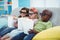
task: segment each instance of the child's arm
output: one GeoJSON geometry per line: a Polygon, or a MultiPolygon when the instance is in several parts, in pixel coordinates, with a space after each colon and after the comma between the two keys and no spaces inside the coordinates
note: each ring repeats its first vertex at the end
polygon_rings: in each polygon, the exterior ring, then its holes
{"type": "Polygon", "coordinates": [[[14,22],[14,27],[18,28],[18,22],[14,22]]]}
{"type": "Polygon", "coordinates": [[[34,29],[32,29],[34,30],[30,29],[29,33],[36,33],[34,34],[40,33],[34,29]]]}
{"type": "Polygon", "coordinates": [[[8,36],[9,33],[5,35],[1,38],[1,40],[5,40],[5,39],[9,38],[9,34],[8,36]]]}

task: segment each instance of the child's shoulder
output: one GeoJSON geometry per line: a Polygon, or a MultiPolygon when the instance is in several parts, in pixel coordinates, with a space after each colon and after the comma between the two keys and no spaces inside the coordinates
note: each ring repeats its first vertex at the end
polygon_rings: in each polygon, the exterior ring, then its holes
{"type": "Polygon", "coordinates": [[[46,22],[49,23],[53,23],[50,21],[46,22]]]}

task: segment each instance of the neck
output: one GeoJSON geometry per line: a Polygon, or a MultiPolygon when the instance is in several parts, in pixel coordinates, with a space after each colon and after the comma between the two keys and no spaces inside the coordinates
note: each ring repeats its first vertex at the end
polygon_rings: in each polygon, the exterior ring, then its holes
{"type": "Polygon", "coordinates": [[[29,19],[33,19],[33,20],[38,18],[30,18],[29,16],[29,19]]]}
{"type": "Polygon", "coordinates": [[[41,20],[44,22],[48,22],[49,21],[41,20]]]}

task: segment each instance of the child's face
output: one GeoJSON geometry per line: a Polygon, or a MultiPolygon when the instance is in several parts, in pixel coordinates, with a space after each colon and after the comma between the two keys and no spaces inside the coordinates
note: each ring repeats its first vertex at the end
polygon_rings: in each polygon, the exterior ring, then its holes
{"type": "Polygon", "coordinates": [[[41,16],[41,20],[45,22],[46,22],[50,19],[50,15],[47,13],[42,13],[41,16]]]}
{"type": "Polygon", "coordinates": [[[35,19],[37,14],[32,12],[33,11],[29,11],[29,16],[31,19],[35,19]]]}
{"type": "Polygon", "coordinates": [[[25,17],[27,14],[26,10],[21,10],[20,12],[20,16],[25,17]]]}

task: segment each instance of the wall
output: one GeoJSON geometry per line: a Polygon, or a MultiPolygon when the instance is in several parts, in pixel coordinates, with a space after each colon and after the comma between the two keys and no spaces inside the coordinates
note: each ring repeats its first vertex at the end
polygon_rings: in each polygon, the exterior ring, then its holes
{"type": "MultiPolygon", "coordinates": [[[[35,7],[39,10],[39,14],[40,13],[45,9],[51,10],[53,12],[53,16],[52,16],[51,20],[53,24],[53,25],[57,26],[55,25],[60,25],[60,0],[58,0],[28,0],[27,4],[28,3],[28,5],[26,4],[23,4],[25,3],[21,0],[22,1],[19,0],[19,6],[14,9],[16,10],[13,10],[12,15],[16,15],[17,16],[20,14],[19,11],[21,8],[21,7],[25,7],[23,6],[30,7],[35,7]],[[23,5],[20,5],[20,1],[21,3],[23,5]],[[29,1],[30,1],[30,5],[29,2],[29,1]],[[27,5],[28,6],[26,6],[26,5],[27,5]]],[[[25,1],[27,0],[25,0],[23,0],[25,1]]]]}
{"type": "Polygon", "coordinates": [[[12,11],[16,8],[18,8],[18,0],[12,0],[12,11]]]}
{"type": "Polygon", "coordinates": [[[52,8],[56,7],[54,8],[59,8],[60,6],[60,0],[30,0],[30,7],[41,7],[50,8],[54,7],[52,8]]]}
{"type": "Polygon", "coordinates": [[[19,7],[30,7],[30,0],[18,0],[19,7]]]}

